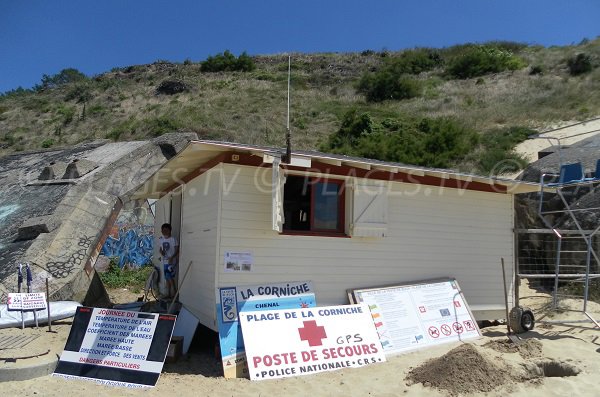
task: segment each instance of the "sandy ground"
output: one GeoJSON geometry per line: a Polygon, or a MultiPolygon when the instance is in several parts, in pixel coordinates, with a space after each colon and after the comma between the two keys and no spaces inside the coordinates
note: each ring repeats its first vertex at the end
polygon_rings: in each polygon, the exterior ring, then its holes
{"type": "MultiPolygon", "coordinates": [[[[388,358],[388,362],[365,367],[278,380],[252,381],[245,379],[224,379],[221,375],[220,363],[209,348],[197,348],[174,364],[166,364],[156,387],[151,389],[135,390],[108,387],[85,381],[69,380],[47,376],[27,381],[3,382],[0,386],[4,396],[32,396],[36,395],[70,397],[93,394],[97,396],[164,396],[168,395],[187,396],[308,396],[450,396],[454,395],[517,396],[599,396],[598,376],[600,372],[600,330],[589,323],[561,324],[538,323],[534,330],[521,335],[523,342],[517,347],[507,339],[505,326],[483,328],[483,337],[464,343],[451,343],[388,358]],[[580,372],[575,376],[557,376],[553,371],[580,372]],[[412,371],[417,380],[407,380],[412,371]],[[415,374],[420,375],[425,384],[421,383],[415,374]]],[[[537,318],[551,320],[571,318],[584,319],[583,314],[575,312],[563,312],[549,316],[547,308],[550,301],[549,295],[524,287],[521,291],[522,303],[534,309],[537,318]]],[[[60,346],[67,337],[68,321],[46,343],[60,346]]],[[[596,319],[600,318],[600,304],[590,303],[588,310],[596,319]]],[[[567,301],[563,304],[573,309],[580,307],[581,302],[567,301]]],[[[45,340],[41,337],[31,344],[45,340]]],[[[0,366],[7,364],[0,361],[0,366]]]]}

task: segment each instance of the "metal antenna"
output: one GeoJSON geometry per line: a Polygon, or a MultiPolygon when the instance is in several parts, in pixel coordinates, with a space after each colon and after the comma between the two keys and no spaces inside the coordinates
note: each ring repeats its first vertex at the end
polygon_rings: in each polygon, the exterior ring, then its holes
{"type": "Polygon", "coordinates": [[[282,158],[282,162],[287,164],[291,164],[291,144],[290,121],[290,92],[291,70],[291,56],[288,56],[288,70],[287,105],[287,113],[286,136],[286,154],[282,158]]]}

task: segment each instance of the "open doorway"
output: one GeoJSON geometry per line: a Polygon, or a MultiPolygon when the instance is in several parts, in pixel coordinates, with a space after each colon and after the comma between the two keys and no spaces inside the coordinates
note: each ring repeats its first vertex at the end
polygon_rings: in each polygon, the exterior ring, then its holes
{"type": "MultiPolygon", "coordinates": [[[[178,188],[158,200],[155,204],[154,241],[153,264],[158,269],[160,274],[159,289],[161,296],[167,295],[164,271],[161,261],[161,255],[159,249],[160,246],[159,239],[161,235],[161,226],[165,223],[171,224],[172,229],[171,234],[179,242],[181,251],[181,242],[180,238],[181,230],[182,189],[178,188]]],[[[177,277],[180,276],[178,271],[177,277]]]]}

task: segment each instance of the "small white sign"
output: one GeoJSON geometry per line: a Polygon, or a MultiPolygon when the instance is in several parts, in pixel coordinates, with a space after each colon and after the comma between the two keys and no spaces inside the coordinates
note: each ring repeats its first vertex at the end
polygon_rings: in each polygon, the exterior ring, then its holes
{"type": "Polygon", "coordinates": [[[252,271],[253,263],[253,254],[250,252],[231,252],[227,251],[224,255],[224,270],[228,272],[248,272],[252,271]]]}
{"type": "Polygon", "coordinates": [[[45,293],[9,293],[7,300],[7,306],[9,310],[34,310],[47,309],[45,293]]]}
{"type": "Polygon", "coordinates": [[[359,367],[385,361],[385,357],[367,305],[355,305],[335,306],[284,310],[240,312],[239,316],[243,333],[250,378],[257,380],[304,375],[350,367],[359,367]]]}

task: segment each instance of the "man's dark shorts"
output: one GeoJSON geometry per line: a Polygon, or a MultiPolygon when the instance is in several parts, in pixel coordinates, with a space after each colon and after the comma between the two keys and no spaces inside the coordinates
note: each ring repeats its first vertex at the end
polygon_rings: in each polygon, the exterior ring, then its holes
{"type": "Polygon", "coordinates": [[[164,270],[165,280],[173,280],[175,277],[175,265],[168,264],[164,264],[164,270]]]}

